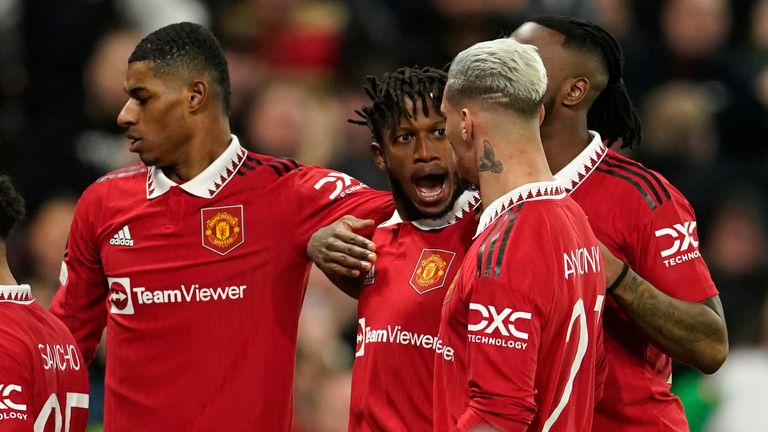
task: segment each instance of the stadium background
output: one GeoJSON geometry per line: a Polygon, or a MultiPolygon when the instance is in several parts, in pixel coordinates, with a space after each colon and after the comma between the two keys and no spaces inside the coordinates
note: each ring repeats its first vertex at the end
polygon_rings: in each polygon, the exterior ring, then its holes
{"type": "MultiPolygon", "coordinates": [[[[258,152],[291,157],[308,164],[321,164],[350,173],[374,187],[386,188],[386,178],[370,163],[368,130],[345,123],[366,100],[360,88],[366,76],[413,64],[443,67],[457,52],[475,42],[509,34],[524,18],[544,13],[566,14],[596,21],[614,34],[625,48],[625,81],[643,118],[644,140],[640,147],[626,152],[663,174],[687,196],[697,212],[700,246],[721,293],[728,323],[732,354],[722,370],[708,378],[677,364],[673,389],[683,398],[693,431],[768,431],[768,310],[766,299],[768,288],[768,9],[768,0],[595,0],[115,0],[0,0],[0,172],[10,173],[27,197],[30,217],[12,239],[12,266],[20,280],[31,283],[37,299],[46,306],[56,290],[60,261],[75,200],[89,183],[105,172],[135,162],[114,119],[125,100],[122,86],[128,54],[142,35],[170,22],[187,20],[208,24],[221,40],[229,59],[233,96],[232,127],[243,143],[258,152]]],[[[355,305],[315,273],[311,281],[302,316],[296,383],[296,425],[298,431],[345,431],[351,365],[356,328],[355,305]]],[[[93,393],[91,414],[95,430],[99,430],[103,365],[97,361],[92,368],[93,393]]]]}

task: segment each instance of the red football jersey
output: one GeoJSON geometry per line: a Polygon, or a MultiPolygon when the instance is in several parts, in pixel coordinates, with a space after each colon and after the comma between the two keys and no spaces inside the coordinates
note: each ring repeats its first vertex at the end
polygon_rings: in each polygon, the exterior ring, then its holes
{"type": "MultiPolygon", "coordinates": [[[[634,271],[664,293],[682,300],[698,302],[718,294],[706,265],[699,252],[694,211],[681,193],[657,173],[634,161],[605,148],[598,134],[592,132],[593,140],[583,152],[557,175],[586,214],[597,237],[614,255],[628,263],[634,271]]],[[[604,316],[607,374],[604,386],[604,396],[596,407],[594,430],[626,432],[689,431],[681,401],[670,392],[671,374],[671,359],[656,348],[638,329],[613,300],[608,299],[604,316]]]]}
{"type": "Polygon", "coordinates": [[[481,201],[477,192],[466,191],[456,202],[452,211],[442,218],[410,222],[402,221],[397,213],[375,231],[373,241],[377,246],[378,260],[365,279],[358,306],[359,320],[356,355],[353,370],[349,431],[427,431],[432,429],[432,409],[433,371],[441,306],[446,290],[459,268],[477,227],[474,209],[481,201]]]}
{"type": "Polygon", "coordinates": [[[87,360],[91,359],[106,322],[107,350],[105,393],[105,425],[110,431],[170,431],[253,430],[288,431],[291,426],[293,381],[298,320],[311,264],[305,249],[311,234],[346,214],[383,221],[394,211],[389,193],[374,191],[345,174],[248,152],[233,137],[231,145],[214,163],[190,181],[177,186],[155,167],[134,167],[101,178],[84,193],[76,207],[62,273],[62,285],[51,309],[72,331],[87,360]]]}
{"type": "Polygon", "coordinates": [[[81,432],[86,430],[89,395],[89,387],[87,367],[72,335],[62,323],[33,300],[29,285],[13,286],[0,286],[0,431],[81,432]]]}
{"type": "Polygon", "coordinates": [[[481,218],[477,237],[467,254],[454,284],[449,288],[442,311],[439,336],[443,346],[435,361],[435,431],[469,430],[486,424],[503,431],[587,431],[591,429],[595,394],[597,390],[595,369],[601,352],[601,314],[605,289],[603,262],[597,241],[582,210],[564,191],[557,181],[524,185],[503,196],[487,207],[481,218]]]}

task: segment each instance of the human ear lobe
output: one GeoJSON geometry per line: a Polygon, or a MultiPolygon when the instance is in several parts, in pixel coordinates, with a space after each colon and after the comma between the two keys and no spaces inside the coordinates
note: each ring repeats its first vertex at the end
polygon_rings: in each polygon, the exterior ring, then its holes
{"type": "Polygon", "coordinates": [[[586,96],[590,88],[590,83],[588,78],[584,77],[579,77],[570,81],[562,103],[567,106],[572,107],[580,103],[586,96]]]}
{"type": "Polygon", "coordinates": [[[473,128],[473,117],[471,113],[466,109],[462,109],[461,113],[462,119],[460,125],[461,133],[463,140],[467,141],[471,140],[473,128]]]}
{"type": "Polygon", "coordinates": [[[374,162],[380,171],[386,172],[387,167],[385,158],[383,150],[380,144],[375,142],[371,142],[370,149],[374,162]]]}
{"type": "Polygon", "coordinates": [[[195,81],[190,84],[188,98],[187,96],[189,106],[192,111],[196,111],[202,106],[204,102],[207,97],[208,89],[208,84],[204,81],[195,81]]]}

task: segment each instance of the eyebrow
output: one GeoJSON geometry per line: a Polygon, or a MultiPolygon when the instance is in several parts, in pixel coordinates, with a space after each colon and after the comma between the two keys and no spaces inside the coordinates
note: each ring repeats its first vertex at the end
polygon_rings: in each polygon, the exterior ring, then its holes
{"type": "MultiPolygon", "coordinates": [[[[438,118],[431,122],[429,125],[433,127],[446,122],[445,116],[441,113],[429,113],[432,115],[428,116],[433,118],[434,114],[438,114],[438,118]]],[[[396,124],[394,129],[408,129],[413,127],[413,122],[405,121],[401,120],[398,124],[396,124]]]]}
{"type": "Polygon", "coordinates": [[[129,89],[124,89],[125,92],[130,96],[135,98],[140,96],[145,93],[149,92],[147,88],[142,86],[136,86],[138,87],[133,87],[129,89]]]}

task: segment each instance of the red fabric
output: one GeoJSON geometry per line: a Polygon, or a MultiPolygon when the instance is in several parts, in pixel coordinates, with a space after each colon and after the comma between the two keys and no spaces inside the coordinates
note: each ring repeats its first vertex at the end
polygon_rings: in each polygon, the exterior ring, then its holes
{"type": "Polygon", "coordinates": [[[301,166],[296,170],[285,160],[249,153],[237,173],[231,172],[213,199],[196,197],[175,186],[155,199],[146,199],[147,173],[141,168],[125,175],[114,175],[92,185],[78,201],[65,262],[69,275],[55,299],[51,310],[70,327],[89,361],[105,324],[108,333],[105,402],[105,424],[109,431],[167,431],[254,430],[287,431],[291,428],[293,382],[298,319],[310,267],[305,247],[311,234],[346,214],[382,221],[394,211],[390,194],[371,190],[350,177],[317,167],[301,166]],[[128,225],[134,246],[114,246],[109,241],[128,225]],[[232,236],[237,226],[237,242],[215,241],[210,235],[232,236]],[[230,213],[217,220],[219,212],[230,213]]]}
{"type": "Polygon", "coordinates": [[[87,399],[89,392],[87,366],[71,334],[61,322],[34,302],[27,304],[0,301],[0,374],[1,395],[0,400],[0,431],[31,431],[38,423],[40,428],[35,427],[34,431],[56,432],[64,429],[55,427],[56,419],[61,416],[62,424],[69,422],[71,432],[85,432],[87,420],[87,399]]]}
{"type": "Polygon", "coordinates": [[[512,207],[482,232],[467,253],[453,292],[449,294],[443,307],[439,334],[447,351],[435,358],[435,431],[466,430],[486,424],[500,430],[541,430],[547,421],[553,422],[550,431],[590,431],[596,386],[595,367],[600,348],[597,343],[601,329],[600,312],[605,286],[602,258],[596,250],[597,242],[581,209],[568,197],[553,199],[525,201],[512,207]],[[591,265],[581,265],[580,270],[566,264],[565,254],[571,258],[573,251],[586,251],[594,258],[591,265]],[[573,367],[573,386],[566,386],[573,367]]]}
{"type": "Polygon", "coordinates": [[[351,407],[349,431],[392,431],[401,430],[428,431],[432,429],[432,395],[435,348],[443,298],[459,267],[466,251],[470,246],[477,224],[474,213],[470,213],[453,225],[437,230],[424,231],[407,222],[377,229],[373,239],[377,247],[378,258],[373,273],[364,287],[359,299],[358,314],[359,319],[357,352],[353,369],[351,407]]]}
{"type": "MultiPolygon", "coordinates": [[[[648,171],[640,165],[610,150],[596,171],[592,172],[572,193],[572,197],[583,208],[596,235],[615,256],[629,263],[632,269],[658,289],[675,298],[697,302],[718,294],[703,258],[698,256],[696,218],[693,210],[682,194],[657,173],[648,171]]],[[[596,409],[594,431],[628,432],[687,431],[688,426],[680,400],[670,392],[671,360],[647,340],[611,299],[607,304],[604,320],[607,373],[603,396],[596,409]]]]}

